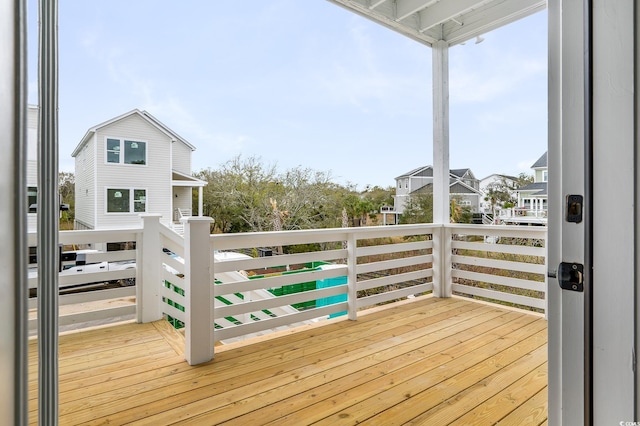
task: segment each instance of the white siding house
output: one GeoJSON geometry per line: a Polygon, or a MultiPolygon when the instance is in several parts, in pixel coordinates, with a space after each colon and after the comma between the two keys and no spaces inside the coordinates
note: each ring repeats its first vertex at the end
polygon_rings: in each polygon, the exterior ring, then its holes
{"type": "Polygon", "coordinates": [[[24,207],[28,210],[27,219],[27,224],[28,232],[35,232],[37,229],[37,215],[35,209],[30,208],[37,203],[37,186],[38,182],[37,165],[37,149],[38,127],[38,106],[28,105],[27,128],[27,206],[24,207]]]}
{"type": "MultiPolygon", "coordinates": [[[[493,207],[489,201],[485,200],[491,187],[495,185],[502,185],[509,188],[514,188],[517,186],[518,178],[512,176],[500,174],[493,174],[484,178],[479,181],[479,189],[481,193],[480,210],[484,213],[493,213],[493,207]]],[[[516,194],[515,190],[510,190],[509,193],[515,200],[516,194]]]]}
{"type": "MultiPolygon", "coordinates": [[[[433,184],[433,166],[424,166],[412,170],[402,175],[396,177],[396,194],[394,197],[394,209],[393,213],[402,214],[412,194],[416,194],[431,191],[433,184]]],[[[479,182],[472,173],[470,169],[451,169],[449,174],[450,184],[449,186],[451,198],[457,198],[461,204],[469,207],[472,212],[477,212],[480,207],[480,199],[479,182]]]]}
{"type": "Polygon", "coordinates": [[[506,224],[547,225],[548,172],[547,157],[547,151],[530,167],[534,170],[534,182],[525,186],[516,189],[517,207],[508,209],[502,209],[499,214],[499,221],[506,224]]]}
{"type": "Polygon", "coordinates": [[[75,229],[112,229],[140,225],[140,213],[153,213],[161,215],[161,222],[170,225],[177,217],[174,211],[179,208],[184,212],[191,213],[193,187],[202,188],[206,183],[191,176],[191,155],[196,148],[146,112],[137,109],[90,128],[74,150],[76,186],[75,191],[75,229]]]}

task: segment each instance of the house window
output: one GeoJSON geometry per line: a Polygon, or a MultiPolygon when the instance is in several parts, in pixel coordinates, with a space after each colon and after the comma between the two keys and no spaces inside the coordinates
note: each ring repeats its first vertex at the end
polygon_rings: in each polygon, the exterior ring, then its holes
{"type": "Polygon", "coordinates": [[[146,163],[146,142],[128,140],[111,138],[107,138],[106,143],[106,151],[107,163],[145,165],[146,163]]]}
{"type": "Polygon", "coordinates": [[[542,174],[542,181],[544,182],[548,182],[548,171],[546,170],[544,170],[542,174]]]}
{"type": "Polygon", "coordinates": [[[36,213],[37,209],[37,187],[28,187],[27,196],[28,201],[27,206],[29,214],[30,213],[36,213]]]}
{"type": "Polygon", "coordinates": [[[128,213],[133,212],[137,213],[142,212],[146,212],[146,190],[142,189],[107,189],[107,213],[128,213]]]}

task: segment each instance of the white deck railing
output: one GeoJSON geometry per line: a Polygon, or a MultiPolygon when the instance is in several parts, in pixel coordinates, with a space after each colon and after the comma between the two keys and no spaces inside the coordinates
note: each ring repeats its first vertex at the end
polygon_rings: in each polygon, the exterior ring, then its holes
{"type": "Polygon", "coordinates": [[[135,241],[137,248],[97,254],[95,258],[110,261],[129,260],[137,262],[134,270],[60,277],[60,286],[105,280],[116,280],[135,277],[136,286],[61,296],[61,304],[129,297],[136,296],[136,305],[73,315],[60,323],[81,322],[95,318],[136,313],[139,323],[168,318],[176,327],[185,329],[187,360],[193,365],[211,359],[215,342],[231,340],[341,315],[356,321],[360,309],[431,292],[437,297],[447,297],[452,294],[500,302],[545,312],[546,227],[539,227],[433,224],[209,235],[210,218],[185,218],[185,233],[182,237],[159,223],[159,216],[145,215],[141,229],[117,231],[62,231],[60,239],[64,245],[99,244],[121,241],[135,241]],[[288,253],[261,257],[255,256],[263,246],[288,253]],[[248,253],[252,256],[223,256],[215,253],[248,253]]]}
{"type": "Polygon", "coordinates": [[[493,301],[501,301],[521,307],[529,307],[544,312],[546,308],[546,243],[547,231],[546,227],[498,226],[481,226],[458,225],[445,227],[451,234],[452,291],[456,294],[482,298],[493,301]]]}
{"type": "MultiPolygon", "coordinates": [[[[132,285],[136,279],[137,268],[135,263],[138,256],[135,246],[140,246],[139,241],[142,229],[94,231],[60,231],[59,242],[62,251],[69,251],[81,249],[92,249],[112,243],[127,242],[134,243],[116,250],[100,250],[94,253],[86,253],[86,265],[76,267],[72,262],[62,265],[72,267],[60,273],[58,285],[61,291],[59,298],[60,313],[59,326],[65,326],[136,314],[136,306],[135,302],[136,288],[132,285]],[[124,299],[130,298],[130,303],[99,304],[102,301],[124,299]],[[91,309],[78,309],[81,304],[91,304],[91,309]],[[74,305],[76,309],[64,309],[74,305]]],[[[37,329],[37,294],[36,290],[38,285],[37,265],[35,262],[29,272],[28,286],[31,294],[28,304],[29,308],[35,314],[31,315],[28,323],[30,331],[37,329]]],[[[31,232],[28,236],[29,247],[36,247],[37,235],[31,232]]]]}

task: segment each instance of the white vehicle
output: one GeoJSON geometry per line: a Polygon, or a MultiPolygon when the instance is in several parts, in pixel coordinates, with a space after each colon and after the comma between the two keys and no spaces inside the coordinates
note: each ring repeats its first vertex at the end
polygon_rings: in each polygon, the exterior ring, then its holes
{"type": "MultiPolygon", "coordinates": [[[[87,261],[88,257],[102,254],[96,250],[79,250],[74,252],[67,252],[63,253],[62,269],[59,273],[59,287],[63,289],[82,288],[80,287],[113,284],[117,284],[121,286],[128,286],[135,285],[135,278],[131,277],[111,279],[96,275],[100,273],[125,270],[137,268],[135,260],[129,260],[109,262],[105,261],[95,262],[87,261]],[[78,276],[82,276],[86,274],[86,281],[65,277],[78,276]]],[[[30,288],[36,288],[36,283],[30,279],[36,279],[38,275],[38,270],[36,266],[29,269],[30,288]]]]}

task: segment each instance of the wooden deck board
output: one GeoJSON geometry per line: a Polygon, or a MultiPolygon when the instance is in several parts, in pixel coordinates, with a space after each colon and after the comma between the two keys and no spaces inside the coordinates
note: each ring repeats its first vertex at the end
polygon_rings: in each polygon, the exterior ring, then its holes
{"type": "MultiPolygon", "coordinates": [[[[60,336],[60,424],[239,424],[354,424],[358,422],[373,424],[522,424],[541,424],[546,421],[546,322],[538,316],[459,299],[423,299],[391,306],[360,317],[358,321],[334,320],[326,325],[316,324],[270,338],[262,338],[218,348],[215,360],[200,366],[188,366],[181,349],[184,336],[159,324],[128,324],[60,336]]],[[[31,355],[30,375],[30,423],[37,424],[37,356],[31,355]]]]}

